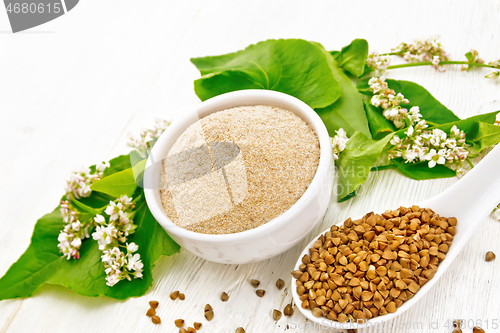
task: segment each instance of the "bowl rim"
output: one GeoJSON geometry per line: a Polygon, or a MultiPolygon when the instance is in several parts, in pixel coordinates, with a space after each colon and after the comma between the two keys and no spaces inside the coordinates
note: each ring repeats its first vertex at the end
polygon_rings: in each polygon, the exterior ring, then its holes
{"type": "MultiPolygon", "coordinates": [[[[217,106],[231,100],[248,99],[272,99],[278,104],[286,104],[293,106],[291,111],[308,123],[317,135],[320,146],[320,160],[313,179],[304,193],[287,211],[266,223],[255,228],[232,234],[206,234],[194,232],[183,228],[175,224],[166,214],[161,203],[156,199],[155,192],[160,189],[148,188],[144,189],[147,204],[153,215],[165,230],[183,239],[189,239],[207,243],[223,243],[263,236],[280,227],[283,223],[299,213],[303,208],[307,206],[319,191],[324,173],[329,172],[331,156],[331,146],[329,134],[323,122],[317,113],[305,103],[293,96],[276,91],[256,89],[250,89],[230,92],[213,97],[196,105],[187,111],[185,115],[172,123],[171,128],[163,132],[152,149],[147,161],[144,173],[145,179],[151,179],[153,169],[149,167],[154,163],[151,157],[166,145],[176,131],[172,129],[186,128],[194,123],[193,116],[197,114],[199,120],[213,113],[229,108],[217,106]]],[[[257,101],[255,104],[247,103],[235,103],[233,107],[249,105],[265,105],[257,101]]]]}

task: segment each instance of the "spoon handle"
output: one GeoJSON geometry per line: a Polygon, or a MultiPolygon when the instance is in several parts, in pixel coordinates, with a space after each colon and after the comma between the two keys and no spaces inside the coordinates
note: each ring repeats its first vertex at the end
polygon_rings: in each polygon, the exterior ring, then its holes
{"type": "Polygon", "coordinates": [[[491,151],[468,173],[461,179],[452,186],[440,194],[422,203],[423,206],[428,202],[434,207],[438,208],[439,214],[445,216],[456,216],[459,220],[468,221],[466,228],[473,228],[487,216],[500,202],[500,147],[496,147],[491,151]]]}

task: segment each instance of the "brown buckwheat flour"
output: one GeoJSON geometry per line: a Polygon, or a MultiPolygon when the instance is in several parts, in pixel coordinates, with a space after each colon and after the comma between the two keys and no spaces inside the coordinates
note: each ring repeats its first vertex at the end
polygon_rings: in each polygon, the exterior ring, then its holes
{"type": "Polygon", "coordinates": [[[165,187],[161,192],[162,204],[169,218],[177,225],[191,231],[208,234],[222,234],[235,233],[251,229],[266,223],[288,210],[303,194],[313,179],[318,166],[320,154],[318,137],[306,122],[289,110],[272,106],[258,105],[236,107],[214,113],[194,123],[178,138],[163,162],[163,172],[165,187]]]}

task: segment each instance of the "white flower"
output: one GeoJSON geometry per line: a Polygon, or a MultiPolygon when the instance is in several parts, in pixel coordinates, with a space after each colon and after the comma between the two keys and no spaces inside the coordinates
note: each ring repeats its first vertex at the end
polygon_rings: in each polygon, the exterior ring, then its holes
{"type": "Polygon", "coordinates": [[[408,149],[404,151],[402,156],[406,163],[410,163],[414,161],[418,156],[418,153],[414,150],[413,150],[408,149]]]}
{"type": "Polygon", "coordinates": [[[390,60],[392,60],[388,57],[381,56],[376,52],[372,52],[368,55],[367,60],[367,65],[371,70],[381,72],[385,71],[390,64],[390,60]]]}
{"type": "Polygon", "coordinates": [[[439,66],[440,60],[440,56],[437,55],[433,57],[432,63],[436,69],[437,66],[439,66]]]}
{"type": "Polygon", "coordinates": [[[65,189],[67,193],[67,197],[71,195],[78,199],[81,197],[86,197],[90,196],[91,192],[90,185],[91,185],[102,177],[102,173],[97,172],[97,169],[94,173],[88,168],[83,168],[72,173],[66,180],[65,189]]]}
{"type": "Polygon", "coordinates": [[[96,170],[100,173],[104,172],[105,169],[109,167],[110,167],[110,166],[109,162],[104,162],[103,160],[103,162],[96,164],[96,170]]]}
{"type": "Polygon", "coordinates": [[[83,241],[81,240],[89,237],[88,232],[90,221],[86,221],[83,223],[79,221],[80,213],[77,211],[69,200],[63,200],[60,206],[61,215],[65,224],[58,236],[58,245],[59,250],[68,260],[72,258],[77,259],[80,257],[79,250],[83,241]]]}
{"type": "Polygon", "coordinates": [[[82,242],[80,238],[76,238],[71,242],[71,246],[75,248],[79,248],[81,246],[82,242]]]}
{"type": "Polygon", "coordinates": [[[98,214],[94,217],[94,221],[98,224],[102,224],[105,223],[105,219],[104,216],[103,216],[99,214],[98,214]]]}
{"type": "Polygon", "coordinates": [[[109,252],[113,255],[117,256],[121,255],[121,252],[119,248],[117,247],[115,247],[109,252]]]}
{"type": "Polygon", "coordinates": [[[60,232],[60,234],[58,236],[58,241],[61,242],[67,241],[68,235],[64,232],[60,232]]]}
{"type": "Polygon", "coordinates": [[[379,107],[381,103],[381,101],[378,95],[374,95],[371,99],[371,104],[377,107],[379,107]]]}
{"type": "Polygon", "coordinates": [[[132,198],[131,198],[126,195],[122,195],[121,197],[117,199],[117,202],[121,203],[123,206],[127,206],[131,205],[132,201],[132,198]]]}
{"type": "Polygon", "coordinates": [[[442,47],[437,36],[429,39],[416,39],[411,43],[402,43],[396,48],[391,50],[408,61],[412,62],[431,61],[435,68],[439,70],[443,70],[442,66],[438,66],[440,62],[449,60],[449,57],[442,47]]]}
{"type": "Polygon", "coordinates": [[[452,149],[456,147],[457,145],[457,141],[454,139],[447,139],[445,142],[446,147],[452,149]]]}
{"type": "MultiPolygon", "coordinates": [[[[397,93],[393,90],[389,89],[387,84],[383,78],[372,77],[369,81],[370,87],[374,94],[370,102],[376,106],[380,106],[383,110],[382,114],[387,120],[392,121],[398,129],[408,126],[405,132],[406,136],[402,139],[396,135],[392,137],[390,143],[394,146],[390,150],[388,155],[391,159],[395,157],[402,157],[406,163],[412,163],[420,161],[427,161],[430,168],[434,167],[438,164],[445,165],[460,174],[465,172],[464,163],[468,156],[469,152],[469,147],[465,141],[465,133],[455,126],[452,127],[449,135],[441,129],[426,130],[429,126],[423,118],[418,106],[411,107],[409,111],[400,105],[410,103],[401,93],[397,93]]],[[[496,117],[500,126],[500,115],[496,117]]]]}
{"type": "Polygon", "coordinates": [[[338,160],[338,156],[346,147],[347,141],[349,140],[345,131],[341,128],[335,132],[338,134],[335,137],[331,138],[332,151],[334,160],[338,160]]]}
{"type": "Polygon", "coordinates": [[[391,138],[390,143],[393,145],[397,145],[401,144],[401,140],[398,135],[395,135],[391,138]]]}
{"type": "Polygon", "coordinates": [[[129,271],[133,270],[136,271],[141,271],[143,267],[143,264],[141,260],[140,259],[140,254],[135,254],[132,256],[131,254],[127,254],[127,266],[126,266],[129,271]]]}
{"type": "Polygon", "coordinates": [[[428,168],[433,168],[436,164],[436,160],[433,158],[438,155],[435,149],[431,149],[429,153],[424,157],[427,160],[429,160],[428,166],[430,167],[428,168]]]}
{"type": "Polygon", "coordinates": [[[402,119],[396,119],[395,118],[394,123],[397,128],[403,128],[405,124],[404,120],[402,119]]]}
{"type": "Polygon", "coordinates": [[[139,247],[133,242],[129,244],[127,244],[127,249],[128,253],[133,253],[137,251],[139,247]]]}
{"type": "Polygon", "coordinates": [[[124,225],[128,223],[130,221],[129,218],[129,214],[121,210],[118,213],[119,219],[119,223],[124,225]]]}
{"type": "Polygon", "coordinates": [[[110,201],[110,204],[106,207],[105,212],[106,214],[110,216],[110,221],[114,221],[114,220],[118,219],[121,206],[121,203],[116,204],[114,201],[110,201]]]}
{"type": "Polygon", "coordinates": [[[155,124],[150,128],[143,128],[139,133],[135,134],[129,134],[127,140],[127,145],[132,148],[136,150],[141,156],[145,158],[149,154],[149,150],[153,147],[156,142],[161,135],[167,128],[170,124],[170,122],[166,120],[162,119],[155,119],[155,124]]]}
{"type": "Polygon", "coordinates": [[[131,280],[131,277],[138,278],[142,278],[142,269],[143,265],[139,254],[131,255],[139,249],[136,243],[127,244],[127,236],[134,233],[136,227],[131,219],[131,211],[135,205],[131,198],[124,195],[114,201],[110,201],[109,205],[105,208],[105,214],[109,215],[108,221],[101,215],[97,215],[94,219],[97,225],[92,237],[99,243],[99,249],[104,253],[101,257],[105,270],[107,276],[106,279],[108,286],[113,286],[119,281],[124,279],[131,280]],[[127,255],[121,249],[125,248],[127,255]]]}
{"type": "Polygon", "coordinates": [[[107,283],[106,284],[111,287],[113,286],[120,281],[119,276],[119,274],[115,274],[117,273],[110,275],[109,274],[106,278],[107,283]]]}
{"type": "Polygon", "coordinates": [[[97,240],[101,239],[104,235],[104,227],[98,226],[97,226],[95,230],[92,234],[92,238],[95,240],[97,240]]]}

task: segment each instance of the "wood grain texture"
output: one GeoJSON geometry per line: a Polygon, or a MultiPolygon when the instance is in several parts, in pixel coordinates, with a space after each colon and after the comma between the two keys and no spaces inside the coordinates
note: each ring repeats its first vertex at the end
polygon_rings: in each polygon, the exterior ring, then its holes
{"type": "MultiPolygon", "coordinates": [[[[199,101],[193,92],[193,80],[200,77],[188,58],[232,52],[267,38],[303,38],[320,42],[328,49],[339,49],[355,38],[367,38],[373,50],[383,52],[411,38],[438,34],[453,58],[459,59],[473,46],[487,59],[500,58],[500,1],[313,1],[178,1],[84,0],[66,16],[32,30],[14,35],[10,34],[6,15],[0,9],[0,38],[2,45],[0,56],[0,153],[1,222],[0,245],[0,276],[20,256],[28,245],[35,220],[53,209],[62,193],[63,178],[74,168],[108,159],[126,151],[125,134],[151,121],[154,116],[174,119],[199,101]]],[[[120,301],[103,298],[86,298],[58,286],[45,286],[34,298],[0,301],[0,332],[175,332],[174,319],[183,318],[189,326],[195,321],[203,322],[202,332],[233,332],[241,325],[248,333],[277,332],[326,332],[323,328],[293,328],[307,323],[297,309],[291,319],[283,317],[275,324],[271,315],[273,309],[282,309],[291,301],[289,273],[302,247],[321,230],[348,217],[420,201],[441,192],[458,179],[414,181],[390,170],[371,174],[361,193],[353,200],[340,204],[333,201],[321,225],[299,245],[288,253],[257,264],[234,266],[206,262],[182,250],[176,256],[160,259],[154,271],[155,281],[152,289],[143,297],[120,301]],[[158,311],[163,323],[155,327],[145,315],[149,299],[161,302],[158,311]],[[257,298],[249,282],[251,278],[259,279],[267,293],[263,298],[257,298]],[[209,323],[202,317],[205,303],[213,305],[215,318],[209,323]],[[168,296],[174,289],[186,293],[186,301],[171,301],[168,296]],[[286,288],[279,292],[274,284],[279,277],[286,281],[286,288]],[[230,295],[229,302],[222,303],[219,296],[224,290],[230,295]]],[[[440,281],[417,305],[395,320],[393,324],[422,323],[422,326],[361,330],[361,333],[452,332],[443,325],[453,319],[489,320],[490,333],[493,319],[500,321],[500,289],[498,285],[499,261],[485,263],[484,254],[489,250],[500,254],[500,223],[489,217],[481,226],[440,281]],[[429,328],[428,323],[438,321],[438,328],[429,328]]],[[[424,86],[439,100],[462,117],[500,109],[500,84],[484,79],[487,69],[463,73],[457,67],[440,74],[429,68],[392,70],[388,77],[415,81],[424,86]]]]}

